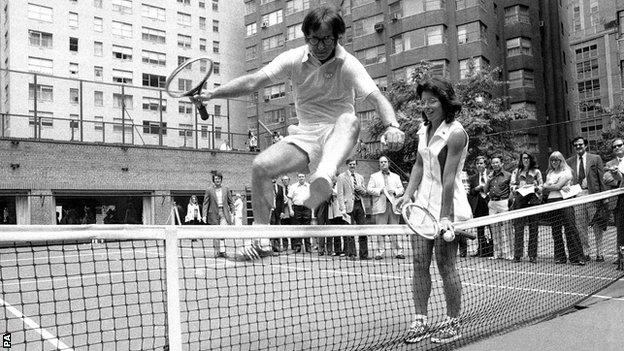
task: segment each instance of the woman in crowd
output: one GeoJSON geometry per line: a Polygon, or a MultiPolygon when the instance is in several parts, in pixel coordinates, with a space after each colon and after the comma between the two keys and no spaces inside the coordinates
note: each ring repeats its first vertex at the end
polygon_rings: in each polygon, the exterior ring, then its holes
{"type": "MultiPolygon", "coordinates": [[[[540,195],[536,192],[543,183],[542,175],[533,156],[527,152],[523,152],[520,156],[520,160],[518,165],[511,175],[511,189],[513,193],[513,204],[511,210],[524,208],[536,205],[541,202],[540,195]]],[[[514,262],[520,262],[523,256],[524,246],[524,229],[527,225],[529,228],[528,254],[530,263],[536,263],[538,243],[538,219],[534,216],[527,216],[513,221],[515,235],[514,246],[514,262]]]]}
{"type": "MultiPolygon", "coordinates": [[[[561,227],[565,227],[566,242],[570,263],[574,265],[584,265],[582,249],[578,232],[575,225],[573,208],[566,208],[552,211],[547,214],[551,226],[554,245],[554,251],[555,263],[560,264],[565,264],[567,260],[561,227]]],[[[572,171],[566,162],[563,156],[560,152],[556,151],[549,156],[549,166],[545,181],[540,190],[548,192],[547,203],[551,203],[563,200],[562,191],[569,191],[570,185],[573,177],[572,171]]]]}
{"type": "Polygon", "coordinates": [[[192,195],[187,206],[187,212],[185,218],[185,224],[198,225],[202,223],[202,218],[203,218],[202,214],[196,195],[192,195]]]}

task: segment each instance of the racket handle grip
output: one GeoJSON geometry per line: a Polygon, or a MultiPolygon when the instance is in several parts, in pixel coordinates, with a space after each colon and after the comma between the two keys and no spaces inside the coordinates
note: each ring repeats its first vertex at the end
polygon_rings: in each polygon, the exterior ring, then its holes
{"type": "Polygon", "coordinates": [[[209,115],[207,111],[205,106],[203,104],[199,106],[198,105],[197,109],[199,112],[200,116],[202,120],[207,120],[209,119],[209,115]]]}
{"type": "Polygon", "coordinates": [[[473,240],[477,237],[472,233],[468,231],[455,229],[457,230],[455,230],[456,235],[461,235],[469,239],[473,240]]]}

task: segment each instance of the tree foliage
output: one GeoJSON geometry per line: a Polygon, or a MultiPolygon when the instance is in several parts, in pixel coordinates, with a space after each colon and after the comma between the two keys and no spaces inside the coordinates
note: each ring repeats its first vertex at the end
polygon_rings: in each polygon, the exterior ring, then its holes
{"type": "Polygon", "coordinates": [[[581,110],[590,110],[588,109],[596,110],[601,115],[608,118],[609,122],[609,127],[604,129],[601,134],[602,139],[598,141],[595,151],[605,162],[613,158],[612,141],[616,138],[624,138],[624,102],[620,102],[619,104],[612,108],[605,107],[598,104],[593,104],[590,106],[580,104],[581,110]]]}
{"type": "MultiPolygon", "coordinates": [[[[469,136],[469,145],[466,168],[470,168],[474,163],[475,158],[480,155],[491,157],[498,154],[508,167],[514,166],[519,153],[523,148],[519,141],[525,133],[513,130],[511,124],[513,120],[522,119],[529,117],[529,112],[524,109],[507,110],[506,97],[500,95],[506,82],[500,80],[500,68],[484,69],[476,71],[471,66],[468,78],[453,83],[457,98],[462,102],[462,109],[456,118],[464,127],[469,136]]],[[[416,92],[418,82],[430,76],[431,64],[423,60],[412,74],[410,80],[401,80],[393,82],[387,91],[387,96],[397,114],[398,121],[406,135],[405,147],[397,152],[387,154],[402,169],[409,171],[416,159],[418,142],[417,132],[422,122],[422,106],[416,92]]],[[[374,117],[367,129],[372,137],[377,138],[385,131],[383,125],[378,117],[374,117]]]]}

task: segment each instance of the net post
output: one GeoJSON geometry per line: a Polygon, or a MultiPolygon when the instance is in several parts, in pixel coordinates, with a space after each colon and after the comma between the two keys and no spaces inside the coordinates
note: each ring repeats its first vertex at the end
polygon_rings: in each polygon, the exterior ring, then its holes
{"type": "Polygon", "coordinates": [[[178,243],[177,230],[175,226],[168,226],[165,230],[165,249],[167,293],[167,307],[168,341],[169,351],[182,351],[181,325],[180,306],[180,298],[179,291],[180,291],[178,271],[179,267],[178,262],[178,243]]]}

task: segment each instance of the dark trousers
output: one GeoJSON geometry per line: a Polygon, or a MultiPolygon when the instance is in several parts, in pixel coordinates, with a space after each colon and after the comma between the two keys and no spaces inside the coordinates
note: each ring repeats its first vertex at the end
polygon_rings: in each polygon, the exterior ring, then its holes
{"type": "MultiPolygon", "coordinates": [[[[353,211],[349,215],[351,219],[352,224],[365,224],[366,220],[365,213],[364,209],[360,201],[355,201],[354,204],[353,211]]],[[[353,257],[357,255],[356,254],[355,238],[351,236],[343,237],[345,242],[345,248],[347,256],[353,257]]],[[[359,254],[360,258],[368,258],[368,241],[366,236],[358,236],[359,246],[359,254]]]]}
{"type": "MultiPolygon", "coordinates": [[[[477,227],[477,255],[480,257],[489,257],[493,256],[493,241],[485,236],[485,227],[477,227]]],[[[483,198],[478,195],[481,198],[477,199],[477,204],[473,215],[475,218],[489,215],[489,211],[486,199],[483,198]]]]}
{"type": "MultiPolygon", "coordinates": [[[[574,219],[574,208],[566,208],[552,211],[547,214],[551,226],[554,245],[554,255],[556,261],[566,261],[567,259],[565,250],[567,245],[569,258],[570,262],[578,262],[582,260],[584,256],[580,240],[579,234],[576,227],[574,219]],[[562,226],[565,230],[566,245],[564,245],[562,230],[562,226]]],[[[548,203],[560,201],[563,199],[548,199],[548,203]]]]}
{"type": "MultiPolygon", "coordinates": [[[[522,258],[524,250],[524,230],[525,226],[529,226],[529,231],[528,254],[529,258],[537,258],[538,242],[538,225],[539,220],[538,216],[530,216],[525,218],[519,218],[512,221],[514,229],[514,258],[522,258]]],[[[519,209],[534,206],[529,204],[526,200],[516,198],[518,205],[515,209],[519,209]]]]}
{"type": "Polygon", "coordinates": [[[624,247],[624,195],[620,195],[617,201],[617,205],[614,211],[614,217],[616,229],[616,242],[617,246],[615,251],[618,252],[618,257],[622,260],[622,250],[619,248],[624,247]]]}
{"type": "MultiPolygon", "coordinates": [[[[293,225],[311,225],[311,210],[305,206],[293,205],[294,216],[291,220],[293,225]]],[[[302,238],[292,238],[292,246],[294,250],[300,250],[302,245],[302,238]]],[[[310,238],[303,238],[304,245],[306,251],[310,251],[311,244],[310,242],[310,238]]]]}
{"type": "MultiPolygon", "coordinates": [[[[278,238],[272,238],[274,239],[270,239],[271,245],[274,251],[279,251],[280,249],[280,241],[282,241],[284,245],[284,249],[286,249],[288,245],[288,238],[282,238],[281,240],[278,238]]],[[[282,220],[280,219],[281,212],[275,211],[275,210],[271,212],[270,223],[269,221],[270,225],[281,225],[282,220]]]]}

